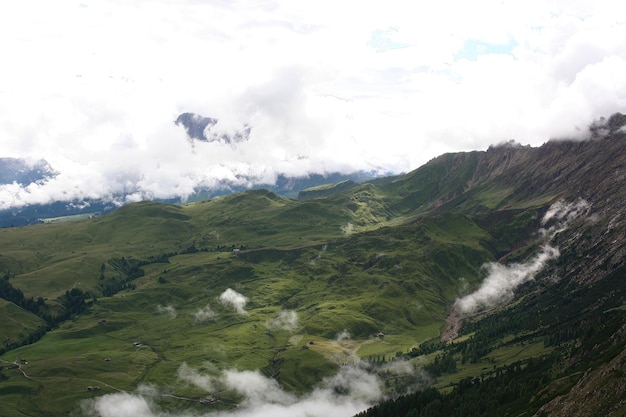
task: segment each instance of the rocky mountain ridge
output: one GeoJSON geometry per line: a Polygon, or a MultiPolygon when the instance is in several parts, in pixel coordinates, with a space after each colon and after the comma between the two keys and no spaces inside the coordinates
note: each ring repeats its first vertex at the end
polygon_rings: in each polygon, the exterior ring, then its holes
{"type": "MultiPolygon", "coordinates": [[[[558,239],[562,242],[577,241],[576,256],[586,256],[594,259],[576,267],[576,279],[583,283],[597,281],[605,273],[609,273],[623,266],[626,258],[626,151],[626,116],[616,114],[607,119],[610,130],[601,136],[593,135],[589,140],[577,141],[551,141],[538,148],[520,147],[494,147],[483,153],[476,153],[474,162],[469,164],[474,169],[470,174],[461,195],[479,190],[484,192],[484,187],[503,190],[506,196],[496,206],[497,211],[515,208],[529,199],[539,200],[547,197],[554,200],[564,198],[572,201],[582,199],[591,205],[592,221],[598,221],[593,227],[588,227],[588,236],[583,240],[579,239],[581,231],[575,228],[562,232],[558,239]]],[[[475,156],[470,153],[451,158],[444,156],[445,164],[451,170],[464,164],[456,158],[467,159],[475,156]]],[[[473,206],[470,210],[481,211],[481,206],[473,206]]],[[[568,266],[564,265],[567,275],[575,273],[567,270],[568,266]]],[[[440,158],[432,163],[443,163],[440,158]]],[[[450,196],[452,201],[460,196],[450,196]]]]}
{"type": "Polygon", "coordinates": [[[393,179],[407,190],[405,199],[425,202],[414,209],[419,213],[435,213],[460,212],[472,217],[495,236],[504,228],[503,237],[514,232],[517,237],[511,245],[503,243],[499,250],[499,264],[520,272],[545,240],[539,232],[552,213],[577,205],[584,208],[565,225],[551,229],[549,243],[558,255],[523,285],[516,289],[513,301],[477,315],[469,315],[459,333],[460,339],[447,343],[440,358],[462,358],[475,349],[482,355],[506,343],[493,335],[503,331],[515,340],[544,340],[544,346],[555,347],[550,356],[558,363],[534,369],[522,361],[519,370],[508,369],[517,378],[535,378],[538,373],[544,374],[544,386],[532,383],[512,396],[495,396],[498,406],[481,389],[490,381],[509,381],[523,387],[527,379],[513,381],[504,374],[482,374],[453,386],[451,393],[431,403],[422,401],[431,394],[415,395],[373,409],[359,416],[387,415],[391,411],[398,416],[447,415],[452,411],[443,402],[478,401],[478,407],[458,406],[454,415],[492,415],[506,411],[506,415],[565,416],[622,416],[626,410],[626,383],[623,377],[626,367],[626,205],[626,116],[619,113],[591,124],[587,140],[551,141],[537,148],[506,145],[492,147],[486,151],[442,155],[404,177],[393,179]],[[430,178],[430,186],[411,190],[407,186],[424,180],[430,178]],[[519,404],[514,401],[533,387],[538,390],[519,404]],[[543,207],[533,214],[532,206],[543,207]],[[428,199],[421,196],[428,189],[428,199]],[[422,402],[420,407],[409,405],[422,402]]]}

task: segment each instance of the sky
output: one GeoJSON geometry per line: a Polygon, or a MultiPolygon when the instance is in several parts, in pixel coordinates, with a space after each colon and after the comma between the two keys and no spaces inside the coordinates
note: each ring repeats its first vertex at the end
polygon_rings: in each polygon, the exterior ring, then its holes
{"type": "Polygon", "coordinates": [[[79,198],[105,198],[123,194],[127,201],[188,196],[197,189],[227,182],[241,184],[272,183],[278,174],[301,176],[313,173],[371,171],[382,174],[407,172],[446,152],[480,150],[511,139],[537,147],[551,138],[580,137],[593,120],[626,109],[626,6],[612,0],[446,1],[289,1],[159,0],[130,2],[119,0],[26,0],[3,5],[0,15],[1,62],[0,69],[0,156],[48,161],[58,175],[44,184],[0,184],[0,208],[79,198]],[[212,129],[226,134],[252,128],[248,140],[236,143],[191,141],[173,121],[185,111],[220,120],[212,129]]]}

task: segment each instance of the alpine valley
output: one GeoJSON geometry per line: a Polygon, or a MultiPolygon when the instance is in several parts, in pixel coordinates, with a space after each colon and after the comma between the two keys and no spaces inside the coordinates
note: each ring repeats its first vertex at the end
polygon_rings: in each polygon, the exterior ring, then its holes
{"type": "Polygon", "coordinates": [[[585,140],[552,140],[537,148],[507,142],[484,151],[444,154],[407,174],[355,182],[348,180],[307,188],[291,199],[266,190],[251,190],[187,204],[169,204],[147,201],[126,205],[105,215],[79,220],[0,229],[0,416],[280,416],[626,416],[626,116],[618,113],[592,124],[585,140]]]}

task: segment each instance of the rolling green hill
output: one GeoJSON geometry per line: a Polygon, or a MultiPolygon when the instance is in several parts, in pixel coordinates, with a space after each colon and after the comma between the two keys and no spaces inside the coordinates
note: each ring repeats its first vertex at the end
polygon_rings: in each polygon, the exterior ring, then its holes
{"type": "MultiPolygon", "coordinates": [[[[144,202],[126,206],[104,216],[67,223],[55,223],[0,230],[0,328],[1,334],[0,415],[81,415],[81,401],[145,387],[159,387],[152,400],[161,410],[192,414],[234,409],[243,397],[221,379],[227,370],[257,371],[294,395],[305,395],[349,364],[359,363],[382,383],[383,397],[397,399],[370,410],[371,415],[512,415],[553,414],[560,405],[579,402],[589,386],[606,387],[602,403],[623,411],[620,388],[607,389],[624,368],[624,254],[626,250],[623,170],[626,158],[622,124],[617,124],[605,137],[581,142],[550,142],[539,148],[504,145],[486,151],[444,155],[405,175],[317,188],[304,192],[302,200],[289,199],[260,189],[181,206],[144,202]],[[498,272],[510,281],[492,297],[486,288],[498,272]],[[487,388],[501,385],[505,379],[519,381],[509,391],[485,396],[487,388]],[[425,375],[435,389],[397,397],[417,390],[416,381],[425,375]],[[481,409],[451,409],[451,403],[470,400],[481,409]],[[463,310],[470,296],[483,308],[463,310]],[[400,374],[390,370],[393,365],[409,364],[400,374]]],[[[602,415],[602,407],[591,407],[586,415],[602,415]]]]}

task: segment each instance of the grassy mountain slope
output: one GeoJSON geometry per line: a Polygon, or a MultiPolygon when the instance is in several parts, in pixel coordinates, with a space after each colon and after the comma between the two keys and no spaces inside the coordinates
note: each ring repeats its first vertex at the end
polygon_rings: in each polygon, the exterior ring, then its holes
{"type": "MultiPolygon", "coordinates": [[[[442,392],[408,400],[424,403],[420,406],[399,405],[394,415],[426,415],[425,407],[436,415],[450,414],[442,405],[461,399],[480,403],[481,383],[501,386],[504,377],[524,381],[509,392],[486,400],[483,412],[517,414],[552,411],[592,393],[592,387],[609,387],[610,378],[623,372],[624,324],[623,261],[626,248],[623,169],[626,164],[623,124],[614,123],[603,136],[585,142],[551,142],[539,148],[504,145],[481,152],[442,155],[407,175],[312,190],[307,200],[291,200],[260,189],[181,206],[144,202],[126,206],[108,215],[79,222],[0,230],[0,269],[6,294],[1,308],[24,326],[1,325],[3,345],[0,415],[61,415],[75,409],[80,400],[152,383],[168,394],[157,399],[163,409],[199,412],[208,407],[197,400],[207,395],[207,389],[188,382],[189,369],[216,377],[226,369],[259,370],[292,392],[303,393],[356,357],[375,367],[402,359],[429,372],[442,392]],[[472,315],[455,312],[455,300],[477,289],[488,273],[485,263],[528,265],[547,241],[561,253],[516,290],[509,302],[472,315]],[[563,226],[556,222],[541,222],[562,201],[572,205],[584,200],[586,211],[563,226]],[[440,339],[463,320],[452,342],[440,339]],[[18,369],[5,369],[17,357],[29,360],[18,369]],[[15,349],[15,341],[35,342],[15,349]],[[594,348],[600,358],[589,356],[594,348]],[[451,395],[449,402],[437,395],[451,395]],[[97,385],[98,392],[85,390],[97,385]]],[[[389,396],[403,392],[414,382],[411,375],[394,376],[380,371],[389,396]]],[[[239,400],[232,391],[215,391],[213,409],[230,408],[239,400]]],[[[619,390],[609,391],[602,400],[619,409],[619,390]]],[[[588,415],[600,412],[591,404],[588,415]]]]}
{"type": "MultiPolygon", "coordinates": [[[[355,354],[365,357],[392,356],[438,334],[448,307],[465,283],[478,281],[480,264],[493,258],[491,251],[479,242],[490,236],[464,215],[449,214],[380,229],[375,221],[376,212],[363,220],[340,201],[298,202],[259,190],[180,207],[147,202],[130,205],[106,216],[75,223],[39,225],[21,229],[6,229],[0,250],[3,270],[12,276],[7,280],[27,297],[42,297],[62,315],[63,295],[69,289],[81,290],[88,307],[34,344],[7,352],[2,358],[9,362],[17,355],[28,359],[29,380],[6,371],[15,393],[7,396],[1,413],[12,414],[25,397],[42,405],[46,411],[56,415],[78,400],[89,396],[84,387],[98,384],[105,393],[131,389],[141,382],[165,385],[180,395],[193,396],[198,390],[179,381],[176,376],[181,363],[204,368],[208,360],[215,369],[259,369],[295,392],[304,392],[355,354]],[[245,315],[220,304],[217,298],[229,287],[248,298],[245,315]],[[270,324],[284,311],[294,311],[299,319],[295,328],[284,329],[270,324]],[[353,337],[343,344],[335,338],[345,330],[353,337]],[[55,383],[69,379],[73,381],[62,388],[55,383]],[[33,381],[46,387],[40,392],[33,381]],[[131,271],[139,265],[140,275],[131,271]],[[384,339],[373,337],[382,331],[384,339]],[[308,350],[301,347],[313,341],[308,350]]],[[[359,206],[370,207],[361,200],[359,206]]]]}

